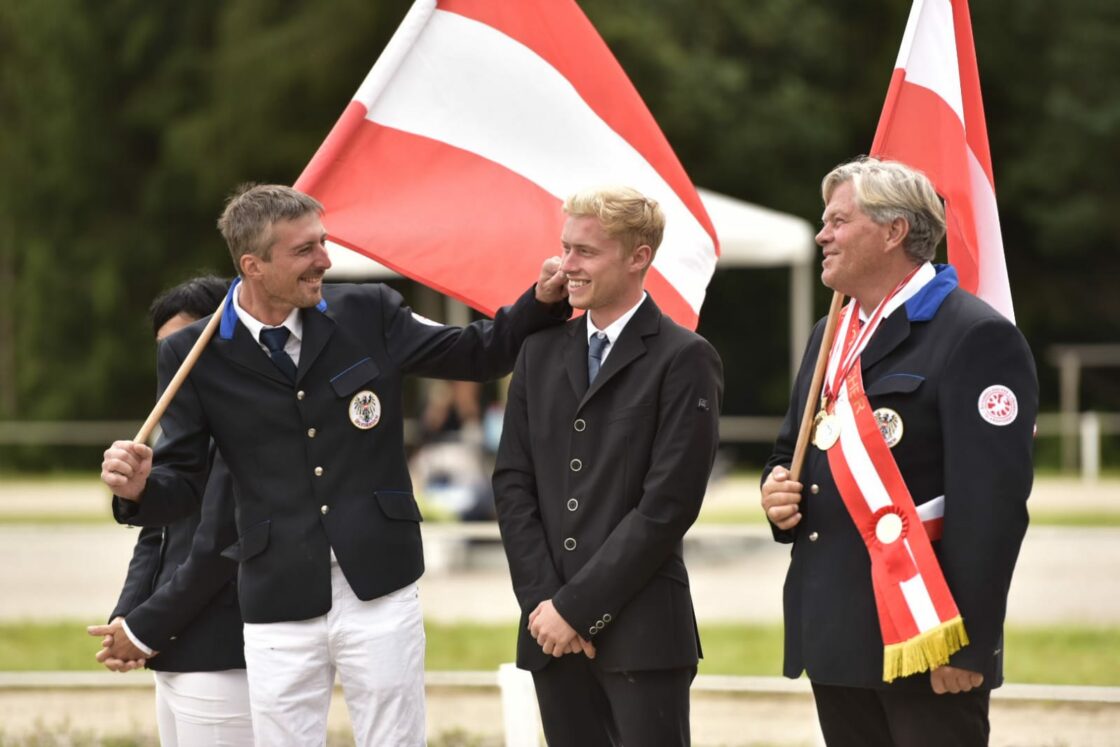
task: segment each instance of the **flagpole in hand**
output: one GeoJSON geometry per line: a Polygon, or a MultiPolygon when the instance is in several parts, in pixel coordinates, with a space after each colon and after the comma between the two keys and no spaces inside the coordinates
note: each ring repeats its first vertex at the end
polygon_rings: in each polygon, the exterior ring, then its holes
{"type": "Polygon", "coordinates": [[[146,444],[150,437],[152,432],[213,335],[220,323],[230,295],[228,292],[220,303],[217,309],[171,380],[133,440],[138,443],[146,444]]]}
{"type": "Polygon", "coordinates": [[[813,425],[813,421],[818,409],[819,398],[828,359],[845,296],[840,291],[835,291],[832,300],[808,395],[789,473],[789,479],[796,482],[800,480],[800,475],[813,425]]]}

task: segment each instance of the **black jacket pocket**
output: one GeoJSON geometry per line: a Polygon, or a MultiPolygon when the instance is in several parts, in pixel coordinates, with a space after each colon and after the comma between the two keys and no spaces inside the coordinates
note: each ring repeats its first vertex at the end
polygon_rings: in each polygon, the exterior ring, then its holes
{"type": "Polygon", "coordinates": [[[913,374],[895,373],[889,374],[869,385],[865,389],[866,395],[871,396],[898,393],[911,393],[917,390],[925,380],[925,377],[913,374]]]}
{"type": "Polygon", "coordinates": [[[269,543],[271,520],[265,520],[254,525],[248,529],[240,536],[239,540],[222,551],[221,555],[237,562],[243,562],[259,554],[265,550],[269,543]]]}
{"type": "Polygon", "coordinates": [[[345,397],[351,395],[363,385],[371,381],[379,375],[379,367],[368,357],[359,361],[330,379],[330,384],[338,397],[345,397]]]}
{"type": "Polygon", "coordinates": [[[413,521],[419,522],[423,520],[418,506],[412,494],[404,491],[376,491],[375,496],[382,511],[389,519],[413,521]]]}

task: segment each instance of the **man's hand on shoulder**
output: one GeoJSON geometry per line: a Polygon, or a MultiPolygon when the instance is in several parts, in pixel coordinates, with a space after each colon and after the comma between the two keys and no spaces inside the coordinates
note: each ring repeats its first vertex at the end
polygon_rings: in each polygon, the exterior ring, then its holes
{"type": "Polygon", "coordinates": [[[535,294],[537,301],[546,304],[553,304],[561,302],[568,296],[566,275],[560,270],[561,260],[557,255],[546,259],[542,265],[540,276],[537,282],[535,294]]]}
{"type": "Polygon", "coordinates": [[[152,449],[147,445],[131,441],[116,441],[104,453],[101,475],[101,479],[117,496],[132,501],[139,501],[152,467],[152,449]]]}

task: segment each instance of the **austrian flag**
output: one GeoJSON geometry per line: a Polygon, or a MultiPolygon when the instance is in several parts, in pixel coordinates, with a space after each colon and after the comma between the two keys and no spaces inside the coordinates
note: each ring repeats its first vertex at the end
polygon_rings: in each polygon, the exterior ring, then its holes
{"type": "Polygon", "coordinates": [[[489,314],[513,300],[536,279],[543,258],[559,253],[563,198],[583,188],[608,184],[629,185],[659,201],[668,216],[665,238],[645,284],[661,308],[680,324],[694,328],[718,252],[714,229],[691,182],[636,90],[574,0],[418,0],[295,185],[325,204],[324,223],[332,241],[365,254],[400,272],[489,314]]]}
{"type": "Polygon", "coordinates": [[[992,168],[974,44],[967,0],[914,0],[871,151],[872,155],[899,161],[925,172],[946,203],[948,259],[957,271],[962,287],[980,297],[1014,322],[1013,306],[1001,235],[992,168]]]}

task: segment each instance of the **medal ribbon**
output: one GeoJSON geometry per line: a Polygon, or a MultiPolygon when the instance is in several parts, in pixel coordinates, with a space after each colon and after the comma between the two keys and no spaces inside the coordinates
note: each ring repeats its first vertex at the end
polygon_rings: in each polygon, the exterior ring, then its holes
{"type": "Polygon", "coordinates": [[[965,628],[915,505],[896,463],[881,434],[863,386],[861,368],[855,364],[845,378],[844,387],[835,404],[835,414],[840,420],[840,441],[827,452],[832,475],[849,514],[864,541],[871,560],[871,574],[884,648],[883,678],[886,682],[947,664],[951,655],[969,643],[965,628]],[[887,525],[900,523],[902,530],[896,534],[884,530],[887,525]]]}
{"type": "Polygon", "coordinates": [[[853,299],[846,307],[839,334],[834,338],[830,351],[826,377],[826,385],[822,391],[822,403],[826,404],[829,410],[836,399],[844,380],[872,338],[879,325],[904,301],[898,296],[924,265],[919,265],[909,272],[883,300],[876,306],[868,320],[861,329],[856,321],[859,317],[859,302],[853,299]]]}

